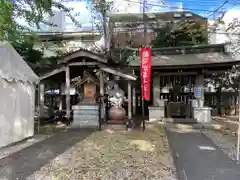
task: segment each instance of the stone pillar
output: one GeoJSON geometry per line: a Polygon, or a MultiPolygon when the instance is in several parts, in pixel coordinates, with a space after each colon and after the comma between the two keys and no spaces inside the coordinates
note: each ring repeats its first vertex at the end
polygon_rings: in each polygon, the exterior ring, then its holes
{"type": "Polygon", "coordinates": [[[136,88],[134,88],[136,87],[132,88],[132,103],[133,111],[133,115],[136,115],[136,88]]]}
{"type": "Polygon", "coordinates": [[[153,106],[157,106],[158,103],[157,102],[160,98],[160,76],[158,75],[154,75],[153,80],[153,106]]]}
{"type": "Polygon", "coordinates": [[[100,77],[100,89],[101,103],[101,118],[104,119],[105,115],[105,109],[103,100],[104,96],[103,98],[104,94],[104,82],[103,71],[100,70],[100,75],[99,73],[100,77]]]}
{"type": "Polygon", "coordinates": [[[62,95],[63,94],[62,90],[63,92],[62,83],[59,88],[59,110],[61,111],[63,108],[63,104],[62,95]]]}
{"type": "MultiPolygon", "coordinates": [[[[136,105],[137,107],[136,102],[137,104],[136,99],[136,82],[135,82],[133,87],[132,88],[132,109],[133,115],[136,115],[136,105]]],[[[135,75],[135,71],[133,69],[132,74],[135,75]]]]}
{"type": "Polygon", "coordinates": [[[44,95],[45,87],[44,83],[40,83],[39,86],[39,109],[40,117],[43,117],[44,115],[44,95]]]}
{"type": "Polygon", "coordinates": [[[65,81],[66,85],[65,89],[66,95],[66,114],[68,119],[70,119],[71,115],[71,108],[70,93],[70,70],[69,66],[66,66],[66,70],[65,73],[66,73],[65,77],[66,79],[65,78],[66,83],[65,81]]]}
{"type": "Polygon", "coordinates": [[[203,107],[204,105],[204,75],[202,74],[198,74],[196,77],[196,82],[195,93],[194,91],[195,95],[195,96],[198,100],[198,107],[203,107]],[[198,95],[196,91],[197,91],[197,89],[198,87],[200,91],[200,95],[201,96],[197,97],[198,95]]]}

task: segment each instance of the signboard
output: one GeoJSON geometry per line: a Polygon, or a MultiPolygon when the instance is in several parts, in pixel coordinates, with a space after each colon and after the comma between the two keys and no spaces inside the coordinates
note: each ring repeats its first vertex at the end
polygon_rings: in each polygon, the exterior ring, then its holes
{"type": "Polygon", "coordinates": [[[140,48],[140,52],[141,70],[141,79],[142,95],[142,99],[143,99],[147,101],[151,100],[150,99],[150,95],[151,82],[151,48],[147,48],[149,47],[145,48],[140,48]]]}
{"type": "MultiPolygon", "coordinates": [[[[74,85],[71,85],[70,88],[70,95],[75,95],[76,94],[76,90],[74,85]]],[[[61,87],[61,92],[60,90],[61,95],[66,95],[66,91],[65,84],[62,84],[61,87]]]]}
{"type": "Polygon", "coordinates": [[[196,87],[195,90],[195,98],[201,98],[201,88],[200,87],[196,87]]]}

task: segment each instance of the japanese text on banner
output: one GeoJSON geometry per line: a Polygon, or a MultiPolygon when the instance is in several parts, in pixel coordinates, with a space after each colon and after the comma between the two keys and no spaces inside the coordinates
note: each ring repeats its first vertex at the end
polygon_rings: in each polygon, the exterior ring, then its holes
{"type": "Polygon", "coordinates": [[[140,49],[141,63],[141,78],[142,94],[142,98],[145,100],[150,100],[150,89],[151,67],[151,49],[149,48],[142,48],[140,49]]]}

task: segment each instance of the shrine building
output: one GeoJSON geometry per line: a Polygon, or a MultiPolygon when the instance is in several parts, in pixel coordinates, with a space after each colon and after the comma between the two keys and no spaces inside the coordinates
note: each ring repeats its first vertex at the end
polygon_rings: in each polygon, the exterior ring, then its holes
{"type": "MultiPolygon", "coordinates": [[[[156,120],[167,119],[186,122],[194,122],[207,123],[211,122],[211,107],[206,106],[204,95],[204,87],[205,89],[204,79],[213,73],[225,72],[231,69],[234,65],[238,64],[240,60],[233,59],[225,50],[225,44],[213,44],[209,45],[200,45],[152,49],[152,55],[151,62],[152,66],[151,97],[150,101],[144,103],[144,108],[145,114],[149,116],[149,120],[156,120]]],[[[136,112],[142,113],[141,92],[140,94],[141,87],[139,78],[136,87],[136,108],[136,112]]],[[[140,57],[138,56],[129,62],[129,66],[134,70],[136,75],[140,76],[140,57]]]]}

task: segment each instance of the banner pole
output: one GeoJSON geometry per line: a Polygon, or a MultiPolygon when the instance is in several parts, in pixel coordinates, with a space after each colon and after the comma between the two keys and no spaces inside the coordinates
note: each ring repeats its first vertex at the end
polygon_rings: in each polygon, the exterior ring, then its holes
{"type": "Polygon", "coordinates": [[[240,141],[240,82],[237,83],[239,83],[239,87],[238,91],[239,89],[238,102],[239,110],[238,115],[239,121],[238,119],[238,124],[237,139],[237,153],[236,157],[237,155],[236,159],[238,164],[239,164],[239,155],[240,141]]]}
{"type": "Polygon", "coordinates": [[[140,98],[142,99],[142,113],[143,117],[145,117],[145,113],[144,102],[144,97],[140,98]]]}
{"type": "Polygon", "coordinates": [[[142,98],[142,105],[143,119],[143,131],[145,131],[145,118],[144,105],[144,98],[142,98]]]}
{"type": "MultiPolygon", "coordinates": [[[[146,0],[144,0],[143,3],[143,13],[142,11],[143,15],[144,30],[144,46],[146,49],[147,45],[147,27],[146,20],[145,16],[146,16],[145,14],[146,0]]],[[[142,97],[142,106],[143,120],[143,126],[144,126],[143,128],[145,129],[145,112],[144,101],[144,97],[142,97]]],[[[142,90],[144,89],[143,87],[142,90]]]]}

